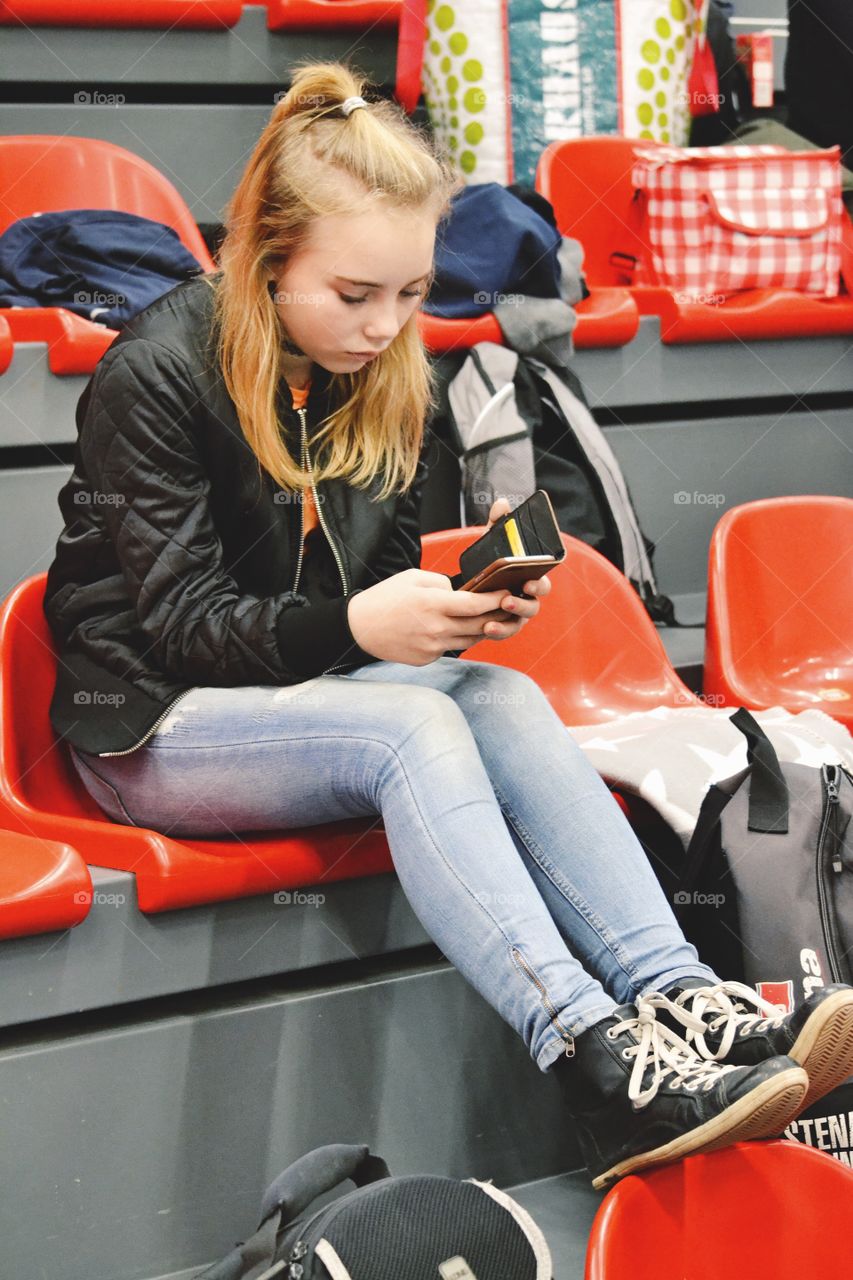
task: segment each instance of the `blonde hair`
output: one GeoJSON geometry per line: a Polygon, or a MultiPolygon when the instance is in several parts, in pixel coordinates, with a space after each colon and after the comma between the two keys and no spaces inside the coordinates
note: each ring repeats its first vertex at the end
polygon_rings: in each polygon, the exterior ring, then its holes
{"type": "MultiPolygon", "coordinates": [[[[365,199],[359,210],[381,203],[395,210],[429,208],[438,221],[448,210],[452,196],[464,185],[446,156],[389,100],[375,100],[345,116],[340,107],[348,97],[364,96],[366,78],[342,63],[310,62],[297,68],[290,88],[274,108],[226,210],[226,234],[219,251],[220,275],[207,278],[215,290],[214,315],[217,357],[245,437],[261,465],[283,489],[298,490],[305,484],[305,474],[284,443],[275,402],[281,378],[280,355],[287,336],[268,284],[306,240],[314,220],[323,215],[353,211],[352,185],[340,181],[345,174],[364,189],[365,199]]],[[[434,375],[419,335],[416,310],[383,353],[354,373],[333,373],[329,385],[331,412],[316,435],[317,457],[312,459],[314,480],[348,476],[354,485],[366,488],[378,473],[386,478],[377,500],[408,488],[415,475],[426,415],[435,402],[434,375]]]]}

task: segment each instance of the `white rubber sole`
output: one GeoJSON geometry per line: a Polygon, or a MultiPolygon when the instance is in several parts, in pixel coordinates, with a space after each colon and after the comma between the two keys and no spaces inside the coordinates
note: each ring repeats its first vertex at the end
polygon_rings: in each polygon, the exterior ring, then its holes
{"type": "Polygon", "coordinates": [[[803,1110],[847,1079],[853,1072],[853,989],[834,993],[822,1002],[808,1020],[788,1054],[806,1070],[809,1078],[809,1088],[802,1106],[803,1110]]]}
{"type": "Polygon", "coordinates": [[[671,1162],[698,1151],[710,1152],[739,1141],[779,1136],[801,1110],[809,1087],[809,1077],[801,1066],[782,1071],[766,1080],[712,1119],[657,1148],[637,1154],[618,1163],[593,1179],[592,1186],[599,1189],[630,1173],[671,1162]]]}

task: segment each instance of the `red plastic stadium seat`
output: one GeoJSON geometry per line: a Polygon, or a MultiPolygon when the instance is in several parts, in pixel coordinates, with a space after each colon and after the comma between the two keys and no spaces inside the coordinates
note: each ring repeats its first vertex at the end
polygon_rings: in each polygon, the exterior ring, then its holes
{"type": "Polygon", "coordinates": [[[391,870],[392,864],[381,823],[362,820],[313,826],[281,834],[262,832],[233,839],[172,839],[151,830],[114,823],[106,817],[81,784],[65,747],[57,741],[47,716],[55,679],[56,660],[51,636],[42,608],[46,575],[40,573],[18,584],[0,608],[0,826],[57,841],[71,841],[88,863],[135,873],[140,909],[151,912],[391,870]]]}
{"type": "Polygon", "coordinates": [[[32,26],[39,25],[98,27],[140,27],[208,29],[220,29],[234,26],[241,16],[243,0],[134,0],[133,4],[125,0],[0,0],[0,23],[32,26]]]}
{"type": "Polygon", "coordinates": [[[85,918],[91,905],[92,883],[89,871],[81,855],[68,844],[0,830],[0,940],[70,928],[85,918]]]}
{"type": "Polygon", "coordinates": [[[732,508],[718,521],[712,536],[709,557],[704,692],[722,697],[727,704],[761,708],[779,705],[794,712],[815,706],[853,729],[853,499],[820,495],[782,497],[751,502],[732,508]]]}
{"type": "MultiPolygon", "coordinates": [[[[552,202],[561,233],[578,239],[585,249],[584,268],[590,287],[631,285],[631,273],[621,268],[616,253],[648,262],[649,250],[641,235],[631,177],[636,140],[614,136],[600,136],[553,142],[542,153],[537,167],[536,188],[552,202]]],[[[718,305],[690,301],[668,288],[634,286],[629,289],[640,313],[659,316],[662,340],[667,343],[725,341],[853,333],[853,297],[847,294],[825,299],[785,289],[747,290],[718,305]]],[[[853,245],[853,228],[844,224],[848,255],[853,245]]]]}
{"type": "MultiPolygon", "coordinates": [[[[639,322],[637,305],[626,288],[599,288],[575,307],[577,318],[572,337],[577,349],[620,346],[630,341],[637,333],[639,322]]],[[[470,347],[480,342],[487,341],[503,345],[503,335],[497,320],[492,312],[478,317],[449,319],[434,316],[422,311],[418,313],[419,332],[426,347],[433,353],[470,347]]]]}
{"type": "Polygon", "coordinates": [[[299,27],[331,27],[344,26],[368,29],[378,25],[395,26],[399,24],[401,11],[404,6],[404,0],[267,0],[268,25],[271,30],[299,27]]]}
{"type": "MultiPolygon", "coordinates": [[[[124,211],[155,220],[172,227],[206,273],[217,268],[187,205],[173,185],[148,162],[121,147],[96,139],[46,135],[0,136],[0,170],[4,176],[0,196],[0,234],[15,220],[37,213],[79,208],[98,208],[124,211]]],[[[3,308],[0,315],[10,327],[14,342],[46,342],[50,370],[56,374],[90,374],[117,332],[61,308],[3,308]]]]}
{"type": "Polygon", "coordinates": [[[421,78],[426,26],[426,0],[267,0],[267,26],[274,31],[319,28],[345,28],[360,30],[366,34],[377,27],[392,26],[398,28],[398,45],[394,97],[408,114],[415,112],[421,92],[421,78]]]}
{"type": "MultiPolygon", "coordinates": [[[[674,671],[659,635],[636,591],[614,565],[585,543],[563,533],[568,555],[563,563],[548,574],[553,586],[539,617],[525,625],[515,637],[499,642],[484,640],[468,649],[464,657],[520,669],[536,680],[565,724],[574,725],[602,722],[634,711],[647,711],[658,706],[689,706],[699,701],[674,671]]],[[[472,527],[429,534],[423,540],[422,568],[450,575],[457,573],[460,553],[483,533],[483,527],[472,527]]]]}
{"type": "Polygon", "coordinates": [[[738,1143],[717,1152],[697,1155],[642,1175],[631,1175],[615,1185],[603,1200],[594,1220],[588,1244],[585,1280],[717,1280],[729,1274],[734,1280],[848,1280],[851,1262],[843,1237],[853,1209],[853,1172],[834,1157],[791,1140],[738,1143]]]}
{"type": "Polygon", "coordinates": [[[0,312],[0,374],[4,373],[8,368],[11,363],[13,355],[13,338],[11,329],[7,320],[4,315],[0,312]]]}
{"type": "Polygon", "coordinates": [[[80,208],[117,210],[153,219],[172,227],[206,272],[216,268],[187,204],[171,183],[154,166],[133,153],[108,141],[72,136],[36,135],[13,135],[0,137],[0,166],[4,178],[0,194],[0,234],[14,221],[32,214],[80,208]]]}

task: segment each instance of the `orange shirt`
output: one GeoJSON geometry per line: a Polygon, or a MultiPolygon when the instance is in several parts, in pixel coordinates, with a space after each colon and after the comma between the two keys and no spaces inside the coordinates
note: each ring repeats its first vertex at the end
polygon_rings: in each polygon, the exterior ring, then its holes
{"type": "MultiPolygon", "coordinates": [[[[303,531],[305,539],[319,524],[319,520],[312,490],[309,484],[303,491],[304,522],[303,531]]],[[[307,387],[297,388],[288,383],[291,393],[293,406],[295,410],[305,407],[311,385],[309,381],[307,387]]],[[[305,552],[309,549],[306,543],[305,552]]]]}

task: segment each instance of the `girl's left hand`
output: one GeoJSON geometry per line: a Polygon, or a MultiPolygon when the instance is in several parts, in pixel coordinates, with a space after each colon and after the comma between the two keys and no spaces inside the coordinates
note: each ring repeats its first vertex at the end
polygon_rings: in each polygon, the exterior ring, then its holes
{"type": "Polygon", "coordinates": [[[549,594],[552,586],[547,575],[523,584],[524,595],[534,597],[530,599],[522,599],[509,593],[501,602],[501,610],[483,615],[484,626],[484,639],[504,640],[518,633],[528,620],[538,614],[540,607],[540,600],[549,594]]]}
{"type": "MultiPolygon", "coordinates": [[[[537,615],[540,608],[540,600],[551,592],[551,582],[547,575],[524,584],[523,591],[532,599],[523,599],[508,593],[501,602],[500,610],[483,615],[484,629],[484,639],[503,640],[517,634],[529,619],[537,615]]],[[[498,498],[490,510],[487,531],[502,516],[512,510],[509,501],[504,498],[498,498]]]]}

